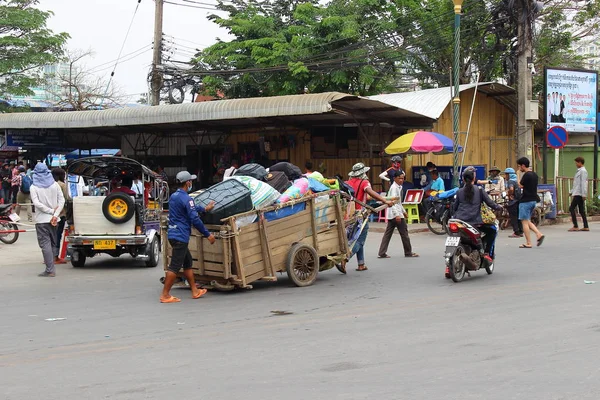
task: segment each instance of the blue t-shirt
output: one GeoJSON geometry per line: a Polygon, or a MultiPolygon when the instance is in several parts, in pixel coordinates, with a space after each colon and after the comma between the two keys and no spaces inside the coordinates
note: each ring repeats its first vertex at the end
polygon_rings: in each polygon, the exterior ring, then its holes
{"type": "Polygon", "coordinates": [[[210,237],[210,232],[208,231],[199,217],[197,209],[192,198],[183,189],[179,189],[172,194],[169,200],[169,208],[168,239],[174,240],[188,244],[191,234],[192,225],[206,237],[210,237]]]}
{"type": "Polygon", "coordinates": [[[444,191],[445,189],[445,187],[444,182],[442,178],[438,177],[437,179],[432,182],[431,186],[431,190],[434,191],[444,191]]]}

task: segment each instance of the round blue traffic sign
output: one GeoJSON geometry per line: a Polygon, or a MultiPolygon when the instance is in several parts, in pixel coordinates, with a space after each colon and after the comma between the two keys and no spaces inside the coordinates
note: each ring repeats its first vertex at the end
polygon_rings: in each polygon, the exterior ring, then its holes
{"type": "Polygon", "coordinates": [[[568,132],[564,127],[560,126],[552,126],[547,132],[546,137],[547,145],[555,149],[563,148],[567,144],[568,140],[568,132]]]}

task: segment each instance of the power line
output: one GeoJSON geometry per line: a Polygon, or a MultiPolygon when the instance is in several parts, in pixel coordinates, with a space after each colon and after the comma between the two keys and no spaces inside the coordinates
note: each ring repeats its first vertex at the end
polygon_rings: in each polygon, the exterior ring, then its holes
{"type": "MultiPolygon", "coordinates": [[[[119,64],[121,64],[125,63],[145,54],[146,54],[154,48],[150,47],[139,53],[131,56],[127,58],[123,57],[119,62],[119,64]]],[[[111,68],[111,66],[107,66],[109,67],[99,68],[101,69],[96,69],[90,72],[96,73],[104,71],[111,68]]]]}
{"type": "Polygon", "coordinates": [[[184,4],[168,1],[164,1],[165,4],[169,4],[179,6],[191,8],[207,10],[212,11],[224,11],[214,7],[209,7],[196,5],[184,4]]]}
{"type": "MultiPolygon", "coordinates": [[[[122,56],[122,58],[129,57],[129,56],[139,52],[148,49],[146,48],[151,49],[153,45],[152,43],[151,43],[136,50],[122,56]]],[[[90,71],[92,71],[110,64],[112,64],[117,61],[119,61],[119,59],[115,59],[110,61],[109,61],[95,66],[90,68],[90,71]]]]}
{"type": "Polygon", "coordinates": [[[117,65],[119,64],[119,60],[123,51],[125,45],[128,37],[140,4],[142,0],[138,0],[137,4],[132,17],[123,42],[113,69],[110,75],[109,81],[108,81],[104,96],[101,102],[101,106],[107,93],[115,73],[117,65]]]}

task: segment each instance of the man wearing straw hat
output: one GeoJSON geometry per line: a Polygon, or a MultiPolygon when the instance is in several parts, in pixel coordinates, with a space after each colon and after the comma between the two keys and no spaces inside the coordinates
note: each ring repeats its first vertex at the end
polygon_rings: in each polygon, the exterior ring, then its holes
{"type": "MultiPolygon", "coordinates": [[[[368,179],[367,172],[371,169],[362,163],[358,163],[353,166],[352,171],[348,174],[350,178],[346,183],[354,189],[355,194],[355,198],[365,204],[368,196],[376,200],[386,204],[391,208],[395,203],[387,200],[378,193],[373,190],[368,179]]],[[[365,264],[364,246],[368,232],[368,222],[364,227],[359,237],[352,248],[349,260],[355,253],[357,256],[358,266],[357,271],[365,271],[368,269],[365,264]]],[[[341,269],[345,274],[345,266],[347,260],[342,262],[341,269]]],[[[355,208],[359,211],[362,207],[360,204],[356,203],[355,208]]]]}

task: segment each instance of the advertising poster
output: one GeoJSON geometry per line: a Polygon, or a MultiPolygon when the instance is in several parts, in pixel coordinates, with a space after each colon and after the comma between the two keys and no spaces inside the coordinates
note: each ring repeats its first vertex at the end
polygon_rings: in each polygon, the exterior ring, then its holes
{"type": "Polygon", "coordinates": [[[556,125],[564,127],[570,133],[595,133],[597,129],[597,71],[589,71],[571,70],[552,68],[546,68],[545,73],[545,118],[547,130],[556,125]]]}

